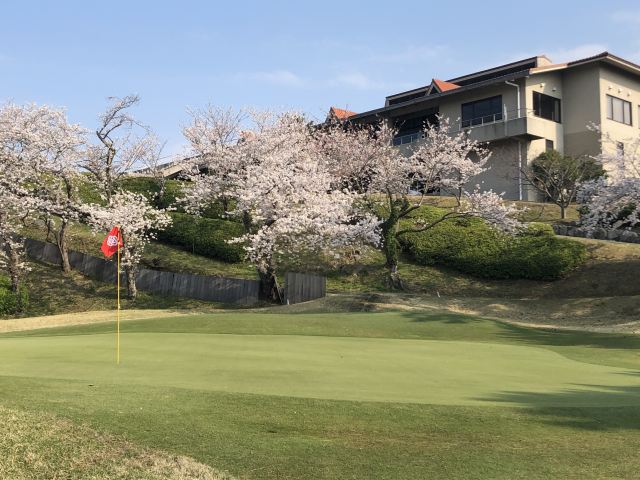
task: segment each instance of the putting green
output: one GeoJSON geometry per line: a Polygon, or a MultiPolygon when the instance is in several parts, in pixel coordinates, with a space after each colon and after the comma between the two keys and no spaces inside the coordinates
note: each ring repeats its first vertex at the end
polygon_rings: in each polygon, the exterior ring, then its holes
{"type": "Polygon", "coordinates": [[[578,392],[572,405],[597,406],[612,406],[610,391],[631,392],[614,396],[615,406],[640,404],[640,396],[628,387],[638,387],[638,378],[633,370],[579,362],[544,348],[520,345],[447,341],[344,337],[169,333],[129,333],[122,336],[122,363],[118,368],[114,363],[114,334],[102,334],[41,337],[0,338],[0,375],[80,380],[104,389],[111,383],[180,387],[205,390],[344,400],[422,403],[452,405],[527,405],[564,405],[545,393],[578,392]]]}

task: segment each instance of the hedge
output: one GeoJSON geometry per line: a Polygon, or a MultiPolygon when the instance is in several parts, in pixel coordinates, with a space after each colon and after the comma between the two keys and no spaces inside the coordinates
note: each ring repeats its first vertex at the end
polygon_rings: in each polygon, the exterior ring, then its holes
{"type": "Polygon", "coordinates": [[[28,294],[26,289],[22,288],[18,294],[12,293],[9,282],[0,279],[0,315],[11,315],[17,313],[21,310],[24,310],[28,305],[28,294]]]}
{"type": "MultiPolygon", "coordinates": [[[[152,177],[136,176],[124,177],[120,180],[120,187],[124,190],[144,195],[149,201],[153,201],[156,194],[159,192],[160,188],[157,180],[152,177]]],[[[162,204],[157,206],[161,208],[175,207],[177,203],[177,198],[181,197],[183,187],[186,183],[181,181],[169,179],[165,181],[165,191],[162,204]]]]}
{"type": "Polygon", "coordinates": [[[225,220],[202,218],[187,214],[174,212],[170,214],[173,220],[172,224],[168,229],[158,232],[158,240],[180,246],[194,253],[231,263],[242,261],[244,254],[243,247],[239,244],[230,244],[226,241],[243,235],[244,231],[241,224],[225,220]]]}
{"type": "MultiPolygon", "coordinates": [[[[467,218],[443,222],[424,232],[407,234],[401,240],[404,249],[420,264],[446,266],[479,277],[493,279],[519,279],[554,280],[562,277],[582,264],[587,259],[587,250],[583,244],[571,240],[556,238],[550,226],[543,224],[530,224],[526,231],[514,237],[495,230],[482,220],[477,218],[467,218]]],[[[427,220],[438,218],[440,209],[422,208],[417,215],[427,220]]]]}

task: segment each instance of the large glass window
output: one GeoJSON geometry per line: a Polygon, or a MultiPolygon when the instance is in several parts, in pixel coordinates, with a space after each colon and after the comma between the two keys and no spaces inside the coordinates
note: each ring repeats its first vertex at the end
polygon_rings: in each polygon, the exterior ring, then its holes
{"type": "Polygon", "coordinates": [[[633,124],[632,123],[631,112],[631,103],[627,101],[621,99],[607,94],[607,118],[615,121],[629,125],[633,124]]]}
{"type": "Polygon", "coordinates": [[[561,103],[560,99],[537,92],[533,92],[533,105],[534,115],[560,123],[561,121],[561,103]]]}
{"type": "Polygon", "coordinates": [[[502,99],[501,94],[497,96],[477,101],[465,103],[461,105],[462,113],[462,127],[464,128],[476,125],[481,125],[487,123],[491,123],[502,119],[502,99]]]}

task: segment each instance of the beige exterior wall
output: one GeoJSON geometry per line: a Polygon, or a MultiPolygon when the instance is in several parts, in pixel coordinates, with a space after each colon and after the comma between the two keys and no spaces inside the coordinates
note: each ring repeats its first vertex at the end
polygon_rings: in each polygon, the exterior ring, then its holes
{"type": "Polygon", "coordinates": [[[498,95],[502,95],[502,102],[506,107],[509,112],[515,111],[517,103],[516,88],[504,84],[494,86],[490,88],[484,88],[476,91],[472,91],[446,98],[442,102],[439,107],[439,111],[443,118],[449,118],[452,125],[459,123],[461,116],[461,105],[465,103],[492,97],[498,95]]]}
{"type": "MultiPolygon", "coordinates": [[[[473,188],[475,184],[479,184],[482,190],[492,190],[499,194],[504,192],[505,198],[512,199],[518,199],[519,195],[518,181],[519,177],[519,168],[518,145],[516,140],[509,139],[502,141],[492,142],[489,147],[491,152],[491,156],[487,164],[488,170],[482,174],[474,178],[469,187],[473,188]]],[[[521,148],[524,156],[524,143],[521,148]]]]}
{"type": "MultiPolygon", "coordinates": [[[[505,83],[444,97],[439,106],[439,111],[442,116],[450,119],[454,132],[458,130],[462,104],[502,94],[503,114],[506,105],[508,121],[471,128],[471,138],[490,142],[488,146],[492,152],[488,171],[478,177],[473,183],[478,183],[483,190],[491,189],[499,193],[505,192],[505,199],[519,199],[521,181],[523,200],[539,200],[539,196],[535,190],[527,188],[519,172],[519,165],[525,167],[546,149],[546,140],[553,140],[555,150],[574,156],[597,155],[601,148],[616,150],[615,143],[600,145],[600,135],[586,127],[591,124],[600,124],[603,132],[616,141],[624,142],[640,134],[640,77],[599,62],[575,67],[531,74],[516,81],[520,86],[520,112],[517,112],[517,89],[505,83]],[[561,99],[561,123],[533,116],[533,92],[538,92],[561,99]],[[607,94],[632,102],[632,126],[607,119],[607,94]],[[518,113],[527,117],[516,119],[518,113]]],[[[399,147],[405,152],[409,152],[418,142],[399,147]]]]}
{"type": "Polygon", "coordinates": [[[533,112],[533,93],[538,92],[561,100],[561,124],[547,119],[536,118],[535,122],[536,128],[536,134],[543,137],[542,139],[530,140],[527,155],[527,164],[531,163],[538,155],[546,150],[546,140],[551,140],[554,144],[554,149],[560,152],[564,152],[565,148],[564,141],[565,134],[564,115],[564,105],[565,101],[563,93],[563,80],[562,75],[559,71],[536,74],[526,78],[525,101],[523,105],[526,110],[528,117],[534,117],[533,112]]]}
{"type": "MultiPolygon", "coordinates": [[[[599,122],[601,126],[603,137],[609,136],[613,141],[626,142],[633,138],[637,138],[640,133],[640,121],[638,108],[640,104],[640,79],[629,74],[606,66],[599,68],[600,116],[599,122]],[[627,125],[607,118],[607,94],[616,97],[631,103],[631,113],[632,125],[627,125]]],[[[615,151],[615,144],[610,142],[603,142],[602,147],[604,150],[615,151]]]]}
{"type": "Polygon", "coordinates": [[[601,113],[601,104],[597,93],[600,88],[600,67],[596,64],[590,64],[568,70],[563,73],[566,93],[563,104],[563,120],[565,136],[565,153],[573,156],[596,155],[600,149],[599,136],[596,132],[588,130],[587,125],[600,123],[601,113]]]}

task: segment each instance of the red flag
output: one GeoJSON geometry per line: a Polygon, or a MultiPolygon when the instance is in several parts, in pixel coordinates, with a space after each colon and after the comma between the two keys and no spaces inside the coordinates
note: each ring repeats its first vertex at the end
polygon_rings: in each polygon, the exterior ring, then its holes
{"type": "Polygon", "coordinates": [[[113,227],[107,236],[104,240],[102,244],[101,249],[103,253],[106,257],[110,257],[118,251],[118,245],[121,249],[123,246],[123,241],[120,232],[119,227],[113,227]]]}

